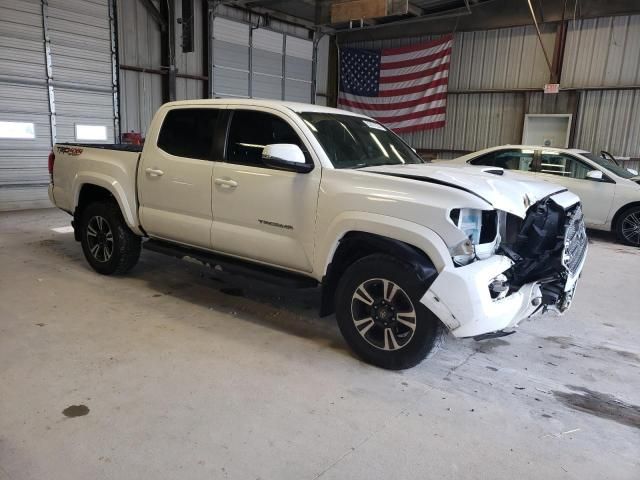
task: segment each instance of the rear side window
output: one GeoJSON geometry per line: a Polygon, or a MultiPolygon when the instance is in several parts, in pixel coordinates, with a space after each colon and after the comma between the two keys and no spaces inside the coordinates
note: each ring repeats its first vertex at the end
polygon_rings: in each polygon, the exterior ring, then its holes
{"type": "Polygon", "coordinates": [[[236,110],[233,114],[227,146],[227,162],[237,164],[259,166],[264,166],[262,159],[262,150],[266,145],[279,143],[294,144],[300,147],[304,153],[308,164],[310,160],[309,154],[299,136],[287,122],[281,118],[268,113],[246,110],[236,110]]]}
{"type": "Polygon", "coordinates": [[[169,111],[165,118],[161,128],[158,140],[158,147],[171,155],[196,159],[212,160],[212,151],[215,128],[219,113],[219,109],[203,108],[186,108],[184,109],[176,109],[169,111]]]}
{"type": "Polygon", "coordinates": [[[514,149],[502,150],[491,152],[473,160],[469,164],[476,165],[498,167],[509,170],[532,171],[533,167],[532,166],[534,155],[534,150],[514,149]]]}

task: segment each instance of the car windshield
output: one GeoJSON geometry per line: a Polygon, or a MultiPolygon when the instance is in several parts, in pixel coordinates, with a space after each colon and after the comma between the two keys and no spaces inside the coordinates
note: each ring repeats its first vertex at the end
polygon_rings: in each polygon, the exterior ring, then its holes
{"type": "Polygon", "coordinates": [[[351,168],[360,168],[373,166],[423,163],[422,159],[405,143],[395,134],[380,124],[372,120],[356,116],[314,112],[304,112],[299,114],[321,145],[332,164],[336,169],[351,168]]]}
{"type": "Polygon", "coordinates": [[[599,165],[603,167],[613,173],[623,178],[627,178],[628,179],[634,177],[635,175],[624,168],[616,164],[612,161],[590,152],[586,153],[581,153],[581,155],[595,162],[599,165]]]}

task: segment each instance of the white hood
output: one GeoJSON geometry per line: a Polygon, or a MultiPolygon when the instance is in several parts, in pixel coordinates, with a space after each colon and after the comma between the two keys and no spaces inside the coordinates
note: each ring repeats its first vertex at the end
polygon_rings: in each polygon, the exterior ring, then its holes
{"type": "Polygon", "coordinates": [[[471,192],[481,197],[497,209],[505,211],[524,218],[529,206],[554,193],[566,190],[566,188],[545,181],[533,180],[524,175],[506,171],[501,175],[487,172],[491,170],[502,170],[498,168],[467,166],[445,166],[441,164],[406,164],[363,168],[362,171],[416,179],[432,180],[437,183],[445,184],[471,192]]]}

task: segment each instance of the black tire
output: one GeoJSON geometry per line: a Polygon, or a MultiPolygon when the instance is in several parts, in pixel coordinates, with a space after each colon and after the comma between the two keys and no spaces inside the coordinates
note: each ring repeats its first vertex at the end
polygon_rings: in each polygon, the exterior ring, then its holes
{"type": "Polygon", "coordinates": [[[640,247],[640,206],[632,206],[621,213],[616,222],[615,231],[618,241],[624,244],[636,247],[640,247]]]}
{"type": "Polygon", "coordinates": [[[398,370],[413,367],[438,350],[446,336],[446,330],[437,317],[419,301],[426,289],[411,266],[393,257],[382,254],[374,254],[356,261],[345,271],[338,285],[336,295],[336,316],[339,327],[347,343],[356,354],[366,362],[385,369],[398,370]],[[411,321],[411,310],[413,309],[415,321],[411,321]],[[367,303],[359,299],[369,296],[367,303]],[[369,326],[369,318],[373,320],[373,325],[369,326]],[[407,327],[412,322],[413,328],[407,327]],[[370,305],[368,300],[374,300],[370,305]],[[362,288],[366,290],[364,296],[362,288]]]}
{"type": "Polygon", "coordinates": [[[88,205],[82,212],[80,224],[80,233],[82,248],[86,259],[93,269],[97,272],[104,275],[123,274],[135,266],[139,258],[141,249],[141,239],[130,230],[125,222],[118,205],[112,202],[99,202],[88,205]],[[111,232],[110,241],[108,233],[103,232],[111,232]],[[97,230],[100,237],[96,236],[97,230]],[[95,247],[99,244],[103,246],[95,247]],[[98,225],[102,226],[99,230],[98,225]]]}

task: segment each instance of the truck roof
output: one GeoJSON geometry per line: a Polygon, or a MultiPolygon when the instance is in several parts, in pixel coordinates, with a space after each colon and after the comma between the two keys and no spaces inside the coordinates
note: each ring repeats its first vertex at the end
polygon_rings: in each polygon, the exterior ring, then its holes
{"type": "Polygon", "coordinates": [[[203,99],[176,101],[165,104],[166,107],[181,106],[227,105],[244,105],[269,107],[281,110],[286,109],[294,111],[298,113],[305,112],[310,112],[329,113],[347,115],[362,117],[366,117],[360,114],[340,109],[318,105],[309,104],[297,102],[270,100],[223,98],[221,99],[203,99]]]}

